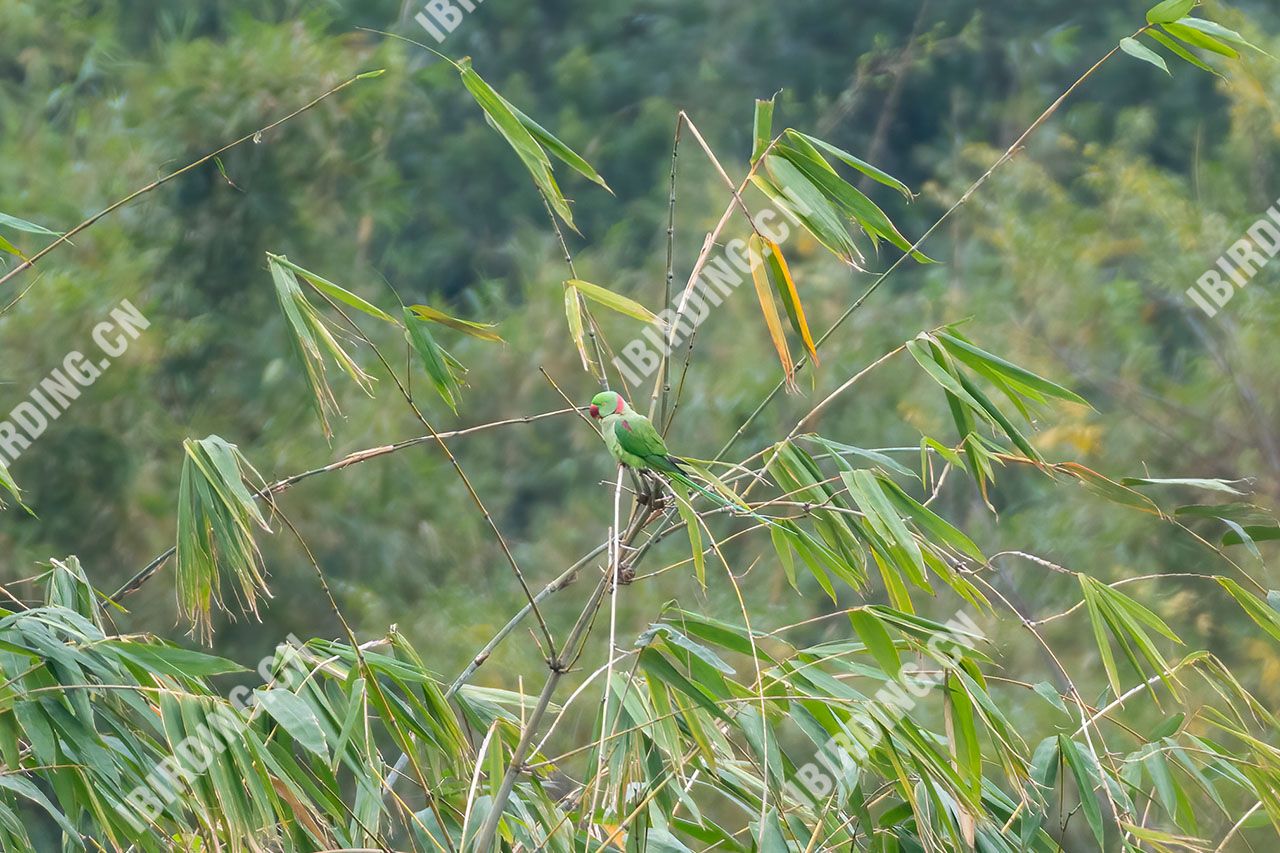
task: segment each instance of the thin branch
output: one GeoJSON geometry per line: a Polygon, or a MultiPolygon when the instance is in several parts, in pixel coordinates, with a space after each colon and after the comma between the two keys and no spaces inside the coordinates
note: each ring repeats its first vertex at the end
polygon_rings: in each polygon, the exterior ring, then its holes
{"type": "MultiPolygon", "coordinates": [[[[280,479],[253,493],[254,499],[265,500],[285,491],[297,484],[313,477],[342,470],[348,467],[397,452],[410,447],[436,442],[441,439],[460,437],[503,426],[529,423],[578,411],[576,407],[562,409],[530,416],[501,420],[449,432],[416,437],[393,444],[353,452],[330,464],[280,479]]],[[[133,576],[105,601],[113,604],[136,592],[159,571],[166,561],[174,555],[176,548],[170,547],[133,576]]]]}
{"type": "MultiPolygon", "coordinates": [[[[674,279],[677,163],[681,134],[686,118],[685,114],[682,110],[678,115],[674,136],[671,160],[668,213],[668,225],[666,235],[666,245],[667,253],[662,308],[667,309],[671,304],[674,279]]],[[[655,383],[650,403],[649,418],[657,424],[662,425],[665,421],[670,392],[670,371],[669,356],[663,353],[659,375],[655,383]]],[[[670,333],[674,334],[674,327],[670,333]]]]}
{"type": "Polygon", "coordinates": [[[335,86],[291,113],[212,152],[183,167],[156,180],[103,209],[66,232],[29,258],[25,259],[0,279],[0,287],[28,269],[59,246],[70,242],[71,238],[87,229],[106,216],[123,207],[139,197],[200,166],[236,147],[276,128],[310,109],[359,80],[379,76],[384,72],[378,70],[358,74],[335,86]]]}

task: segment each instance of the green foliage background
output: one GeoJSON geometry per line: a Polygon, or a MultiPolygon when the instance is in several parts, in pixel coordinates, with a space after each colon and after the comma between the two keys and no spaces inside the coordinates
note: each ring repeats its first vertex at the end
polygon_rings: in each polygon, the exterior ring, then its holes
{"type": "MultiPolygon", "coordinates": [[[[163,173],[270,121],[360,70],[387,68],[275,132],[189,174],[96,226],[16,283],[34,290],[0,321],[0,410],[14,404],[123,297],[142,308],[154,326],[13,468],[37,516],[0,516],[0,580],[9,586],[55,555],[79,554],[93,583],[110,591],[172,542],[183,438],[221,434],[270,479],[423,432],[383,380],[376,403],[338,382],[345,415],[327,446],[288,348],[263,254],[277,251],[384,306],[400,296],[499,324],[506,347],[460,338],[449,346],[471,370],[459,416],[435,403],[431,420],[441,430],[562,407],[541,366],[578,399],[594,393],[563,330],[561,256],[526,174],[443,64],[417,49],[356,28],[390,29],[421,39],[412,4],[206,0],[0,0],[0,209],[61,231],[163,173]]],[[[1257,477],[1258,502],[1271,507],[1280,492],[1280,380],[1273,332],[1280,317],[1277,267],[1266,269],[1215,318],[1204,317],[1182,293],[1280,194],[1280,64],[1250,55],[1223,82],[1183,65],[1169,78],[1124,57],[1111,64],[924,249],[944,264],[903,270],[828,344],[815,384],[771,409],[745,438],[751,451],[774,438],[851,373],[922,329],[971,317],[966,333],[983,346],[1080,391],[1096,409],[1058,407],[1036,443],[1043,453],[1115,475],[1257,477]]],[[[571,238],[580,275],[660,308],[670,147],[676,111],[686,109],[721,156],[746,159],[752,101],[780,89],[780,124],[814,131],[900,177],[922,194],[908,207],[891,193],[872,193],[910,237],[922,233],[1067,84],[1141,20],[1144,4],[1101,2],[729,2],[725,0],[487,0],[447,41],[508,98],[590,159],[618,194],[565,178],[583,239],[571,238]]],[[[311,545],[356,632],[373,638],[394,622],[446,674],[461,668],[524,601],[488,529],[438,451],[427,445],[299,486],[280,505],[311,545]]],[[[598,541],[610,517],[612,467],[590,431],[557,419],[456,440],[453,446],[535,584],[543,584],[598,541]]],[[[999,529],[972,488],[948,495],[942,510],[991,552],[1021,549],[1106,581],[1156,572],[1204,571],[1204,554],[1157,523],[1024,473],[1005,471],[993,493],[999,529]]],[[[702,328],[672,447],[693,457],[713,454],[779,377],[752,296],[738,293],[702,328]]],[[[274,595],[257,622],[219,617],[214,644],[221,656],[255,661],[288,634],[337,637],[339,629],[296,542],[281,534],[261,541],[274,595]]],[[[949,434],[944,406],[908,363],[891,367],[822,415],[822,434],[867,448],[915,444],[917,432],[949,434]]],[[[1280,702],[1280,659],[1225,598],[1172,582],[1156,608],[1225,660],[1273,707],[1280,702]]],[[[824,328],[872,279],[837,266],[817,245],[797,237],[787,249],[813,325],[824,328]]],[[[677,280],[682,280],[725,201],[714,172],[685,140],[678,209],[677,280]]],[[[738,609],[731,590],[713,583],[704,598],[686,567],[625,589],[621,635],[636,635],[669,599],[730,618],[738,609]]],[[[834,609],[815,586],[797,601],[760,543],[731,550],[739,566],[761,557],[746,586],[754,611],[794,621],[834,609]]],[[[1028,615],[1049,615],[1079,598],[1076,585],[1007,561],[1000,584],[1028,615]]],[[[182,635],[166,570],[115,619],[121,629],[182,635]]],[[[528,636],[509,642],[475,680],[496,685],[545,671],[528,636]]],[[[1275,8],[1242,1],[1212,13],[1277,54],[1275,8]]],[[[1048,635],[1080,672],[1102,677],[1088,633],[1066,619],[1048,635]]],[[[1010,660],[1034,665],[1039,653],[1009,626],[997,638],[1010,660]]],[[[571,619],[581,596],[569,593],[548,612],[571,619]]],[[[1033,696],[1013,715],[1053,713],[1033,696]]],[[[617,343],[635,326],[604,318],[617,343]]],[[[833,626],[803,638],[810,643],[849,632],[833,626]]],[[[688,548],[670,541],[668,563],[688,548]]]]}

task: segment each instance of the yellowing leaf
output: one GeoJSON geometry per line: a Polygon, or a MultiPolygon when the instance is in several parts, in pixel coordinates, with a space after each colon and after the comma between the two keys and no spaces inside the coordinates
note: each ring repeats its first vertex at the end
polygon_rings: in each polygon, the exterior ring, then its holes
{"type": "Polygon", "coordinates": [[[453,317],[429,306],[423,305],[414,305],[409,308],[415,315],[424,320],[435,322],[477,338],[493,342],[504,342],[497,333],[490,330],[496,328],[495,324],[473,322],[453,317]]]}
{"type": "Polygon", "coordinates": [[[570,284],[566,284],[565,291],[565,308],[571,335],[581,357],[584,369],[591,370],[591,361],[586,350],[584,336],[584,327],[578,289],[570,284]]]}
{"type": "Polygon", "coordinates": [[[748,243],[748,253],[752,277],[768,331],[784,371],[786,382],[790,385],[794,385],[794,364],[783,331],[780,318],[770,290],[770,284],[763,255],[765,250],[763,240],[757,235],[753,234],[748,243]]]}
{"type": "Polygon", "coordinates": [[[654,323],[658,321],[658,317],[642,305],[634,300],[611,291],[598,285],[578,279],[574,279],[566,282],[566,287],[576,288],[583,296],[616,312],[629,316],[647,323],[654,323]]]}
{"type": "Polygon", "coordinates": [[[789,319],[793,329],[801,338],[812,362],[816,366],[820,363],[818,357],[815,344],[806,319],[795,284],[780,246],[772,241],[765,241],[769,251],[766,256],[769,272],[789,319]]]}

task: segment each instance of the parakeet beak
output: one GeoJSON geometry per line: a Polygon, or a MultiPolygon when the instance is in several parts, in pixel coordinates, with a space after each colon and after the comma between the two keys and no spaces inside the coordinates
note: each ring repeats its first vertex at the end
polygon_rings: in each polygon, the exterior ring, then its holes
{"type": "Polygon", "coordinates": [[[592,418],[600,419],[600,414],[598,406],[592,403],[589,408],[589,412],[592,418]]]}

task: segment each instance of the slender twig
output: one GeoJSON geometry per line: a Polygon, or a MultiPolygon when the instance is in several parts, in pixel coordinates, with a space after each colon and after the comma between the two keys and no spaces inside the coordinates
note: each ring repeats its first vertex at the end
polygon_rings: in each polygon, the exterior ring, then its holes
{"type": "MultiPolygon", "coordinates": [[[[444,699],[449,700],[464,687],[474,673],[488,660],[499,645],[515,631],[532,610],[532,605],[526,603],[486,644],[444,692],[444,699]]],[[[594,548],[572,565],[534,596],[534,602],[538,604],[571,585],[582,568],[591,560],[607,549],[609,543],[602,543],[594,548]]],[[[408,755],[402,752],[385,781],[384,798],[390,793],[408,761],[408,755]]]]}
{"type": "MultiPolygon", "coordinates": [[[[254,492],[254,499],[264,500],[285,491],[297,484],[313,477],[342,470],[348,467],[397,452],[404,449],[445,439],[465,436],[498,427],[517,424],[525,424],[574,412],[577,408],[566,408],[539,414],[496,421],[458,430],[408,439],[397,443],[353,452],[330,464],[286,477],[254,492]]],[[[131,578],[106,600],[110,603],[117,603],[122,599],[136,592],[159,571],[166,561],[174,555],[177,547],[171,547],[155,558],[131,578]]]]}
{"type": "MultiPolygon", "coordinates": [[[[685,114],[682,110],[678,115],[674,135],[671,161],[668,212],[668,225],[666,235],[666,267],[662,308],[667,309],[671,304],[674,279],[675,251],[675,221],[676,213],[677,163],[681,134],[685,121],[685,114]]],[[[664,425],[670,389],[669,355],[663,353],[659,374],[655,384],[650,403],[649,418],[659,425],[664,425]]],[[[674,324],[669,332],[668,346],[675,331],[674,324]]]]}
{"type": "Polygon", "coordinates": [[[1230,841],[1252,815],[1262,807],[1263,803],[1260,801],[1246,811],[1231,828],[1218,846],[1214,849],[1213,853],[1222,853],[1226,848],[1230,841]]]}
{"type": "MultiPolygon", "coordinates": [[[[587,333],[592,342],[599,368],[598,379],[603,389],[607,390],[609,387],[606,362],[602,351],[601,342],[602,334],[592,312],[579,293],[576,297],[579,304],[579,308],[587,317],[587,333]]],[[[568,268],[571,279],[578,279],[572,255],[558,220],[545,193],[540,191],[544,207],[563,253],[563,258],[568,268]]],[[[625,388],[625,378],[620,376],[620,380],[625,388]]]]}
{"type": "Polygon", "coordinates": [[[620,510],[624,471],[624,467],[619,463],[613,503],[613,524],[609,532],[609,565],[608,572],[610,580],[609,635],[601,717],[601,726],[596,773],[590,782],[591,792],[589,815],[594,814],[604,775],[606,727],[608,723],[612,685],[613,668],[617,642],[617,604],[620,585],[621,550],[620,510]]]}
{"type": "Polygon", "coordinates": [[[343,308],[324,294],[325,300],[341,315],[355,334],[369,346],[397,387],[408,406],[419,421],[427,429],[450,463],[494,535],[532,609],[546,642],[549,655],[555,656],[555,643],[549,627],[534,601],[533,595],[524,574],[503,534],[458,460],[433,426],[425,417],[394,369],[379,348],[351,318],[343,308]]]}
{"type": "Polygon", "coordinates": [[[291,113],[212,152],[175,171],[161,177],[105,208],[59,236],[55,240],[33,255],[25,259],[0,279],[0,286],[22,273],[62,244],[70,242],[71,238],[87,229],[106,216],[123,207],[137,198],[202,165],[238,146],[278,127],[360,80],[382,75],[382,70],[357,74],[325,92],[291,113]]]}
{"type": "MultiPolygon", "coordinates": [[[[604,596],[613,580],[609,572],[604,572],[556,657],[549,664],[549,674],[534,710],[522,729],[521,734],[498,790],[490,806],[490,811],[477,836],[476,850],[491,850],[498,825],[518,776],[522,772],[538,729],[546,715],[552,697],[564,676],[575,662],[588,635],[604,596]]],[[[630,545],[652,513],[634,513],[626,532],[619,542],[619,550],[630,545]]],[[[645,553],[643,547],[631,562],[637,560],[645,553]]]]}

